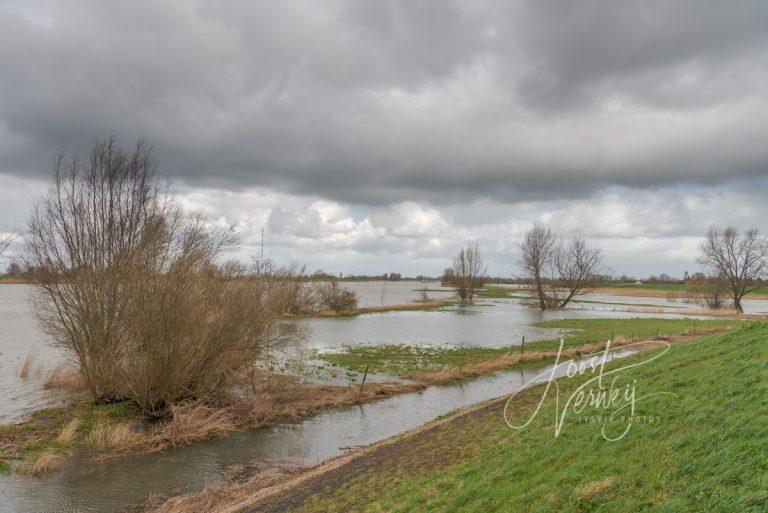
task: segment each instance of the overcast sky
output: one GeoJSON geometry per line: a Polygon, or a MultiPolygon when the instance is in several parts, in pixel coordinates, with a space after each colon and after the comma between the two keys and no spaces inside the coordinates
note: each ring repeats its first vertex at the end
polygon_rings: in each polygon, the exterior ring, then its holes
{"type": "Polygon", "coordinates": [[[492,274],[515,275],[520,236],[535,221],[544,221],[565,236],[582,235],[603,249],[612,270],[640,275],[694,271],[699,238],[712,223],[768,229],[768,6],[764,1],[419,0],[229,1],[178,0],[0,0],[0,226],[22,228],[35,197],[46,184],[53,156],[62,149],[83,154],[95,139],[113,134],[126,146],[142,135],[153,145],[162,175],[173,180],[184,200],[215,222],[235,225],[243,237],[236,256],[257,255],[260,229],[266,227],[266,254],[282,262],[297,261],[333,272],[439,274],[461,244],[475,240],[486,254],[492,274]]]}

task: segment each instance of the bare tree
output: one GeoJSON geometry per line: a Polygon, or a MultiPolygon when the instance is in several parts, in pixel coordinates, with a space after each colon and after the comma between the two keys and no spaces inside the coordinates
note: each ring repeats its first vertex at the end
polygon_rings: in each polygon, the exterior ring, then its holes
{"type": "Polygon", "coordinates": [[[147,414],[160,414],[174,401],[189,398],[214,402],[227,388],[240,368],[261,357],[280,338],[269,281],[251,277],[241,265],[216,263],[225,249],[235,242],[229,229],[209,230],[200,218],[183,211],[156,179],[155,166],[148,146],[140,141],[133,151],[122,150],[111,139],[95,144],[87,164],[61,156],[55,163],[52,186],[37,204],[30,221],[27,239],[26,264],[36,273],[37,312],[45,328],[73,358],[95,401],[132,400],[147,414]]]}
{"type": "Polygon", "coordinates": [[[549,308],[549,303],[545,289],[545,283],[546,275],[551,266],[553,253],[557,245],[556,238],[550,229],[543,224],[537,223],[527,231],[521,244],[522,255],[520,263],[526,275],[533,279],[541,310],[549,308]]]}
{"type": "Polygon", "coordinates": [[[602,253],[598,248],[590,247],[582,238],[576,237],[567,244],[556,247],[552,261],[557,274],[556,286],[558,290],[554,295],[557,299],[557,308],[565,308],[573,298],[588,291],[589,288],[595,287],[598,283],[602,268],[602,253]]]}
{"type": "Polygon", "coordinates": [[[705,283],[692,289],[692,291],[695,295],[693,299],[700,304],[708,309],[715,310],[721,309],[727,307],[728,289],[728,284],[726,279],[722,276],[716,276],[709,278],[705,278],[705,283]]]}
{"type": "Polygon", "coordinates": [[[735,227],[728,227],[722,231],[712,227],[708,232],[706,238],[701,244],[699,262],[712,270],[713,274],[721,276],[727,281],[729,293],[736,311],[743,312],[741,301],[744,296],[760,286],[756,282],[768,272],[768,243],[759,233],[757,229],[751,229],[742,236],[735,227]]]}
{"type": "Polygon", "coordinates": [[[559,240],[548,227],[537,223],[526,233],[521,245],[522,252],[521,265],[525,274],[533,280],[540,309],[557,308],[565,308],[574,297],[584,293],[597,284],[602,268],[602,252],[597,248],[591,247],[582,239],[578,237],[566,243],[559,240]]]}
{"type": "Polygon", "coordinates": [[[459,297],[463,301],[473,302],[477,288],[482,288],[486,270],[478,245],[474,244],[461,248],[455,257],[452,266],[453,282],[456,286],[459,297]]]}
{"type": "Polygon", "coordinates": [[[2,257],[5,252],[14,240],[15,236],[12,234],[0,234],[0,257],[2,257]]]}

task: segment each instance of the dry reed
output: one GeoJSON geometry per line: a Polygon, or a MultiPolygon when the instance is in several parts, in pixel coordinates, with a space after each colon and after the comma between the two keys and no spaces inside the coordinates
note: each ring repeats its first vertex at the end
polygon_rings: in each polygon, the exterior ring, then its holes
{"type": "Polygon", "coordinates": [[[59,364],[50,371],[43,383],[43,387],[47,389],[65,389],[73,391],[83,391],[88,388],[82,376],[72,364],[65,362],[59,364]]]}
{"type": "Polygon", "coordinates": [[[35,356],[30,351],[23,362],[18,374],[19,378],[25,379],[29,378],[32,374],[35,366],[35,356]]]}
{"type": "Polygon", "coordinates": [[[33,476],[48,472],[54,469],[61,461],[61,456],[51,451],[47,451],[40,454],[34,462],[30,465],[22,465],[19,469],[20,473],[33,476]]]}
{"type": "Polygon", "coordinates": [[[100,448],[115,452],[126,451],[135,447],[142,443],[142,434],[134,429],[127,423],[119,423],[117,424],[100,424],[95,426],[90,433],[90,441],[100,448]]]}
{"type": "Polygon", "coordinates": [[[57,441],[61,443],[68,443],[74,440],[77,435],[82,423],[79,418],[74,418],[64,427],[57,437],[57,441]]]}

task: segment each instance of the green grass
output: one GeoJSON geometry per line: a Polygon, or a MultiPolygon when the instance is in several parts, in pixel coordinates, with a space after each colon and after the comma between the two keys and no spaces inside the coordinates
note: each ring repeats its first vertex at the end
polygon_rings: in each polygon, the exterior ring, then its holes
{"type": "MultiPolygon", "coordinates": [[[[292,511],[304,513],[338,511],[352,512],[475,513],[503,512],[570,513],[594,512],[627,513],[640,511],[663,513],[745,513],[768,512],[768,325],[754,323],[750,327],[679,344],[653,362],[623,371],[621,383],[637,382],[638,394],[673,392],[678,397],[658,396],[639,401],[636,414],[660,419],[654,423],[636,423],[624,438],[613,443],[603,439],[596,424],[578,422],[572,413],[558,438],[553,436],[554,405],[551,397],[528,427],[518,432],[506,427],[499,407],[447,422],[430,436],[403,441],[403,450],[314,495],[312,499],[292,511]]],[[[522,418],[533,411],[542,391],[534,389],[517,398],[514,406],[522,418]]],[[[561,397],[565,397],[590,375],[561,382],[561,397]]],[[[650,352],[608,364],[612,368],[650,358],[650,352]]]]}
{"type": "MultiPolygon", "coordinates": [[[[630,284],[604,283],[601,287],[612,288],[650,290],[654,290],[669,292],[680,292],[691,291],[695,292],[701,290],[701,286],[682,284],[647,284],[643,283],[639,284],[631,283],[630,284]]],[[[768,294],[768,287],[761,287],[750,293],[753,294],[768,294]]]]}
{"type": "Polygon", "coordinates": [[[506,298],[523,299],[530,299],[530,296],[520,294],[521,290],[495,286],[487,286],[484,288],[477,291],[477,296],[483,298],[508,299],[506,298]]]}
{"type": "MultiPolygon", "coordinates": [[[[375,346],[348,346],[343,353],[321,353],[316,356],[329,363],[356,372],[362,372],[368,364],[370,372],[402,377],[425,372],[432,372],[447,367],[458,367],[462,361],[466,364],[498,358],[510,352],[519,352],[520,345],[508,345],[498,348],[467,347],[463,348],[435,348],[393,344],[375,346]]],[[[534,324],[543,328],[569,330],[563,334],[566,347],[592,342],[601,342],[609,339],[614,335],[626,337],[649,338],[657,334],[672,335],[684,333],[695,329],[706,330],[723,327],[739,327],[746,322],[739,320],[705,320],[635,318],[631,319],[583,319],[547,321],[534,324]]],[[[543,351],[556,349],[559,345],[559,338],[525,343],[525,351],[543,351]]],[[[534,364],[546,364],[546,360],[534,364]]],[[[531,362],[522,365],[532,366],[531,362]]]]}
{"type": "Polygon", "coordinates": [[[132,404],[125,402],[97,405],[87,401],[82,401],[70,406],[47,408],[36,411],[29,420],[16,424],[0,426],[0,472],[7,472],[11,470],[13,461],[32,460],[44,452],[66,453],[78,448],[87,448],[91,446],[88,436],[96,426],[138,419],[138,411],[132,404]],[[78,438],[63,444],[57,440],[58,435],[67,424],[75,418],[79,419],[81,424],[78,430],[78,438]]]}
{"type": "MultiPolygon", "coordinates": [[[[494,286],[490,286],[478,291],[478,297],[484,298],[503,299],[513,299],[534,300],[535,298],[529,295],[521,295],[517,290],[494,286]]],[[[617,301],[603,301],[580,299],[583,296],[578,296],[570,301],[573,305],[578,303],[589,304],[617,305],[639,307],[659,307],[659,304],[647,303],[629,303],[617,301]]],[[[664,305],[664,308],[680,309],[685,307],[672,305],[664,305]]]]}

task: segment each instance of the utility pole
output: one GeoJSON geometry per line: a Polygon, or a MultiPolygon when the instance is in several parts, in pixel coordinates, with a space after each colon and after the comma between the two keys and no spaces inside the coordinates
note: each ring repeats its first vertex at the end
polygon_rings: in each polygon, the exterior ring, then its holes
{"type": "Polygon", "coordinates": [[[261,243],[260,260],[263,264],[264,258],[264,227],[262,227],[261,230],[261,243]]]}

